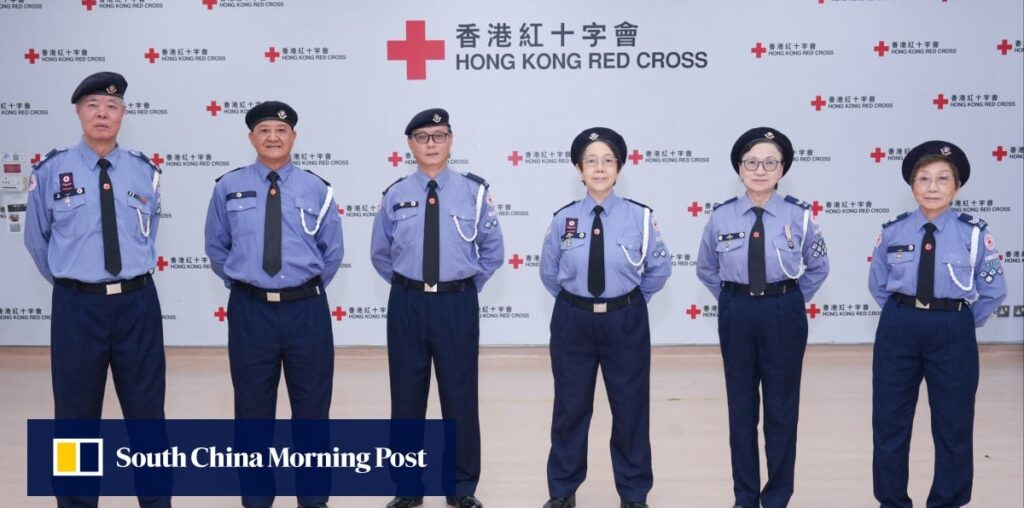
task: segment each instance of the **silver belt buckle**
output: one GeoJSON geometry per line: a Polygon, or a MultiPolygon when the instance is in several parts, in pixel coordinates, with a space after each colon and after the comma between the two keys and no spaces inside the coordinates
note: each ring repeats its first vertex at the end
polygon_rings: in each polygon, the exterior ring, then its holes
{"type": "Polygon", "coordinates": [[[925,304],[920,301],[920,300],[915,298],[915,308],[929,310],[930,304],[925,304]]]}
{"type": "Polygon", "coordinates": [[[606,313],[607,311],[607,303],[594,303],[593,306],[593,313],[606,313]]]}
{"type": "Polygon", "coordinates": [[[105,287],[107,296],[121,294],[122,292],[122,283],[118,282],[119,283],[107,284],[105,287]]]}
{"type": "Polygon", "coordinates": [[[437,293],[438,289],[438,285],[436,284],[432,285],[425,283],[424,284],[423,291],[427,293],[437,293]]]}
{"type": "Polygon", "coordinates": [[[268,302],[272,302],[276,303],[281,301],[281,294],[278,292],[267,292],[266,295],[266,299],[268,302]]]}

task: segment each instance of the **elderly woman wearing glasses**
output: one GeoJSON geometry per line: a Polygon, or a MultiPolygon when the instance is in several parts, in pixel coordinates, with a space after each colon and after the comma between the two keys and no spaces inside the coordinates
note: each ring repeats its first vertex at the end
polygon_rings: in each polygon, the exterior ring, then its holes
{"type": "Polygon", "coordinates": [[[731,163],[747,190],[739,196],[731,198],[716,206],[703,233],[697,261],[697,276],[718,300],[718,327],[727,390],[731,459],[736,507],[786,507],[793,492],[801,370],[808,333],[805,305],[822,285],[830,269],[821,229],[813,222],[809,204],[790,196],[781,197],[776,191],[779,180],[787,173],[793,161],[793,149],[789,139],[775,128],[761,127],[749,130],[739,137],[731,151],[731,163]],[[758,426],[760,407],[759,390],[763,397],[765,451],[768,469],[768,482],[761,488],[759,470],[758,426]]]}
{"type": "Polygon", "coordinates": [[[597,373],[600,366],[613,418],[611,453],[615,482],[622,508],[647,508],[646,499],[653,482],[649,434],[650,336],[647,303],[665,284],[671,273],[670,257],[649,207],[616,195],[613,189],[622,168],[627,149],[624,139],[612,129],[596,127],[582,131],[572,142],[570,156],[587,190],[585,197],[556,211],[542,248],[540,275],[544,285],[556,299],[550,326],[550,348],[555,394],[547,473],[550,498],[544,508],[570,508],[576,506],[575,492],[586,476],[588,435],[597,373]]]}
{"type": "Polygon", "coordinates": [[[930,141],[913,148],[903,160],[902,173],[920,207],[887,221],[876,241],[869,276],[869,291],[883,308],[875,337],[873,363],[873,463],[874,493],[883,508],[912,507],[908,492],[908,459],[912,425],[922,378],[927,384],[935,452],[934,479],[926,506],[965,506],[971,499],[973,472],[973,427],[975,400],[979,377],[979,362],[975,328],[983,326],[1007,295],[1007,285],[996,244],[985,222],[950,208],[951,202],[970,175],[970,165],[964,151],[947,141],[930,141]]]}

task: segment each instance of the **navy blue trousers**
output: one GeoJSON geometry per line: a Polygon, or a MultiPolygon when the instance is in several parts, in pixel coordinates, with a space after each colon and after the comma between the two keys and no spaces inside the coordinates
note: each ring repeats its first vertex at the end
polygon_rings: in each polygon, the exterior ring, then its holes
{"type": "Polygon", "coordinates": [[[610,448],[616,489],[622,501],[644,503],[653,483],[649,430],[650,408],[650,331],[646,301],[640,296],[629,303],[628,307],[616,311],[600,314],[577,308],[561,298],[556,299],[550,326],[551,335],[550,350],[555,392],[551,433],[551,446],[547,467],[549,495],[553,497],[567,497],[573,495],[586,477],[588,436],[592,413],[597,372],[600,367],[607,393],[613,421],[610,448]]]}
{"type": "MultiPolygon", "coordinates": [[[[83,292],[58,284],[53,286],[51,333],[51,367],[56,419],[101,419],[108,368],[112,374],[116,393],[125,419],[164,419],[165,383],[166,370],[160,305],[155,286],[151,283],[135,291],[110,296],[83,292]]],[[[94,496],[79,497],[58,497],[58,507],[96,507],[99,499],[94,496]]],[[[139,497],[140,507],[170,507],[170,497],[139,497]]]]}
{"type": "Polygon", "coordinates": [[[782,295],[755,297],[723,289],[719,298],[718,328],[724,365],[729,417],[729,433],[735,504],[749,508],[760,506],[771,508],[786,507],[793,493],[802,363],[807,341],[808,327],[803,295],[797,288],[782,295]],[[760,482],[758,428],[762,393],[763,399],[765,452],[769,480],[761,490],[760,482]]]}
{"type": "Polygon", "coordinates": [[[476,288],[470,283],[462,292],[428,293],[399,284],[391,284],[387,316],[387,337],[392,419],[424,419],[426,415],[432,362],[437,380],[442,417],[455,422],[455,496],[466,496],[475,494],[481,471],[481,445],[478,400],[479,308],[476,288]]]}
{"type": "MultiPolygon", "coordinates": [[[[293,419],[309,420],[328,419],[332,395],[334,363],[334,347],[330,313],[325,293],[321,287],[321,295],[291,301],[270,303],[252,296],[243,289],[231,289],[228,306],[229,335],[228,346],[231,375],[234,389],[234,410],[236,419],[275,420],[279,382],[283,368],[293,419]]],[[[299,506],[328,502],[329,470],[326,481],[314,473],[296,476],[300,491],[310,491],[302,487],[304,481],[316,486],[313,490],[324,494],[299,495],[299,506]]],[[[273,483],[272,471],[251,471],[242,476],[243,489],[248,485],[264,486],[273,483]]],[[[274,496],[270,495],[242,496],[245,508],[264,508],[273,505],[274,496]]]]}
{"type": "Polygon", "coordinates": [[[908,461],[913,421],[922,379],[926,381],[931,417],[931,427],[935,450],[934,478],[927,502],[929,508],[961,507],[970,501],[973,481],[973,429],[976,393],[979,379],[979,361],[973,314],[966,306],[958,311],[926,311],[890,299],[883,309],[875,337],[873,363],[873,465],[874,493],[882,508],[911,508],[912,502],[907,491],[909,471],[908,461]]]}

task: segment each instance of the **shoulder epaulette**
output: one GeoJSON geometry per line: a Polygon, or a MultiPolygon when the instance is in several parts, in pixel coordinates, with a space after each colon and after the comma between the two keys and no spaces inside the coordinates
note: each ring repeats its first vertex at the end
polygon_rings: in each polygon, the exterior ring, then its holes
{"type": "Polygon", "coordinates": [[[489,189],[489,185],[486,180],[479,176],[469,172],[468,172],[463,175],[467,178],[476,182],[480,185],[484,186],[485,189],[489,189]]]}
{"type": "Polygon", "coordinates": [[[386,188],[384,190],[381,195],[386,195],[389,190],[394,186],[405,179],[408,175],[406,176],[401,177],[391,184],[386,188]]]}
{"type": "Polygon", "coordinates": [[[736,196],[731,197],[731,198],[724,201],[713,206],[712,211],[716,210],[720,207],[724,205],[728,204],[737,200],[739,198],[736,196]]]}
{"type": "Polygon", "coordinates": [[[641,208],[645,208],[649,210],[653,213],[653,209],[652,209],[648,206],[642,203],[636,201],[632,199],[626,198],[626,200],[632,203],[641,207],[641,208]]]}
{"type": "Polygon", "coordinates": [[[48,160],[54,155],[67,150],[67,148],[61,148],[57,149],[53,149],[40,159],[40,161],[34,164],[32,167],[34,170],[40,168],[48,160]]]}
{"type": "Polygon", "coordinates": [[[556,215],[563,210],[577,203],[578,203],[578,199],[577,201],[573,201],[555,211],[553,215],[556,215]]]}
{"type": "Polygon", "coordinates": [[[979,228],[980,230],[984,230],[987,226],[987,224],[983,219],[977,218],[965,213],[961,213],[957,216],[959,220],[966,223],[979,228]]]}
{"type": "Polygon", "coordinates": [[[306,169],[305,171],[311,175],[317,178],[325,184],[326,186],[331,187],[331,186],[330,182],[329,182],[310,170],[306,169]]]}
{"type": "Polygon", "coordinates": [[[219,182],[223,177],[229,174],[234,172],[245,168],[247,166],[243,166],[234,169],[224,174],[223,174],[215,179],[215,182],[219,182]]]}
{"type": "Polygon", "coordinates": [[[891,218],[886,221],[881,225],[883,229],[907,217],[913,212],[908,211],[901,214],[891,218]]]}
{"type": "Polygon", "coordinates": [[[157,173],[162,173],[162,169],[158,166],[147,156],[141,152],[136,150],[128,150],[129,154],[141,159],[154,169],[157,173]]]}
{"type": "Polygon", "coordinates": [[[791,195],[787,195],[784,199],[787,203],[788,202],[792,203],[805,209],[811,209],[811,204],[805,202],[791,195]]]}

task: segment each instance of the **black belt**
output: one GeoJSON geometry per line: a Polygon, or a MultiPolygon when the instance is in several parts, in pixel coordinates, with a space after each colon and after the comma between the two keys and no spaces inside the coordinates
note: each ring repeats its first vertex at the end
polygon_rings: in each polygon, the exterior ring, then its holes
{"type": "Polygon", "coordinates": [[[393,273],[392,282],[404,286],[408,288],[415,289],[430,293],[461,292],[472,285],[472,278],[468,278],[454,281],[439,282],[433,286],[429,285],[422,281],[412,280],[396,272],[393,273]]]}
{"type": "Polygon", "coordinates": [[[582,309],[594,313],[604,313],[616,311],[628,307],[633,300],[643,296],[638,287],[628,293],[622,296],[608,300],[604,300],[592,298],[585,298],[574,295],[564,290],[559,293],[559,297],[568,302],[574,307],[582,309]]]}
{"type": "Polygon", "coordinates": [[[151,274],[147,273],[130,279],[106,283],[90,283],[79,281],[74,279],[58,278],[53,281],[57,284],[68,287],[80,292],[96,294],[113,295],[135,291],[151,283],[151,274]]]}
{"type": "Polygon", "coordinates": [[[916,297],[899,293],[895,293],[891,296],[899,303],[905,305],[911,305],[918,309],[937,311],[957,311],[969,307],[969,303],[962,299],[933,299],[931,303],[926,305],[918,300],[916,297]]]}
{"type": "Polygon", "coordinates": [[[749,285],[736,283],[728,281],[722,281],[720,286],[724,289],[728,289],[737,293],[740,293],[755,297],[766,296],[776,296],[784,294],[791,289],[797,287],[799,283],[794,279],[786,279],[788,280],[767,284],[764,292],[759,294],[752,293],[749,285]]]}
{"type": "Polygon", "coordinates": [[[273,303],[297,300],[315,296],[322,294],[321,286],[322,282],[320,276],[316,276],[302,285],[294,287],[278,289],[264,289],[239,281],[232,281],[232,289],[237,288],[264,301],[273,303]]]}

